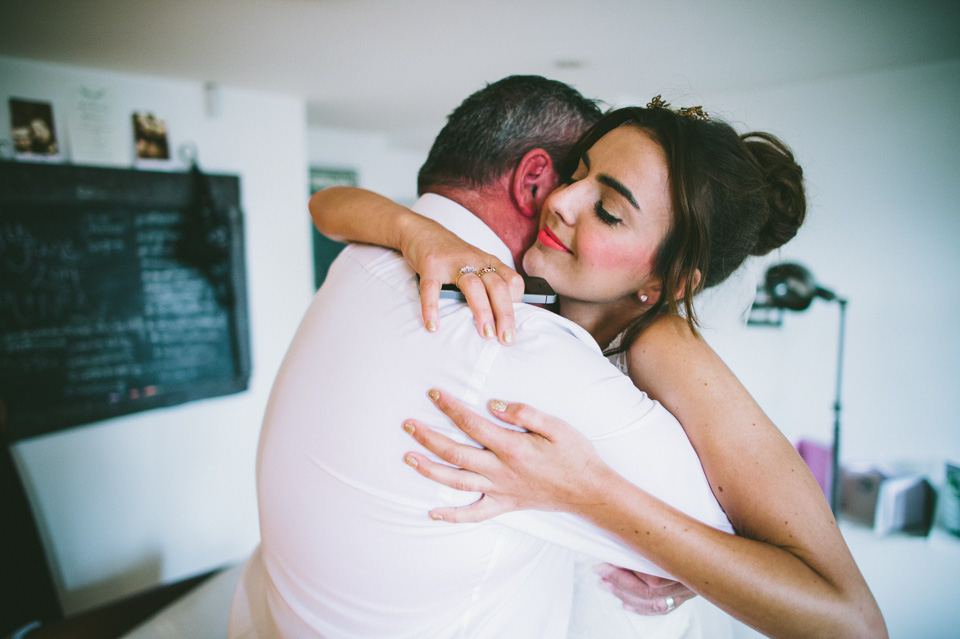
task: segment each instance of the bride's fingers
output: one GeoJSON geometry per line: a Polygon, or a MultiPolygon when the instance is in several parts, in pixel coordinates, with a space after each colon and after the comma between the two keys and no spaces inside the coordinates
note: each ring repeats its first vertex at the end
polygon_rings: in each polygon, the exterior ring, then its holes
{"type": "Polygon", "coordinates": [[[523,278],[518,272],[511,268],[506,267],[506,271],[500,275],[505,282],[509,290],[511,299],[515,302],[520,302],[522,299],[525,287],[523,278]]]}
{"type": "Polygon", "coordinates": [[[477,501],[470,505],[458,507],[445,507],[432,509],[429,513],[430,517],[436,520],[441,520],[452,523],[473,523],[486,520],[508,511],[503,505],[485,494],[477,501]]]}
{"type": "Polygon", "coordinates": [[[456,467],[483,474],[489,465],[490,452],[471,445],[459,443],[435,431],[419,421],[410,419],[404,422],[403,429],[425,448],[436,455],[442,460],[456,467]]]}
{"type": "Polygon", "coordinates": [[[438,321],[439,317],[438,306],[439,295],[442,283],[434,279],[420,279],[420,296],[424,325],[429,332],[435,332],[438,328],[438,321]]]}
{"type": "Polygon", "coordinates": [[[506,278],[510,276],[505,270],[509,268],[504,265],[494,273],[489,273],[482,278],[495,321],[495,330],[502,344],[509,345],[513,343],[515,332],[515,322],[512,292],[506,278]]]}
{"type": "MultiPolygon", "coordinates": [[[[548,440],[553,441],[558,437],[569,431],[573,431],[572,427],[558,418],[548,415],[529,405],[517,402],[510,403],[499,400],[491,400],[488,404],[491,413],[504,422],[520,427],[532,433],[539,435],[548,440]]],[[[485,442],[479,442],[489,447],[485,442]]]]}
{"type": "Polygon", "coordinates": [[[490,299],[485,286],[480,276],[475,273],[467,273],[459,277],[457,285],[466,298],[466,302],[473,313],[478,331],[482,337],[489,339],[496,337],[496,325],[490,303],[490,299]]]}
{"type": "Polygon", "coordinates": [[[459,491],[476,492],[482,492],[489,487],[489,482],[483,477],[470,471],[435,462],[420,453],[409,452],[404,455],[404,462],[416,469],[418,473],[431,480],[459,491]]]}
{"type": "MultiPolygon", "coordinates": [[[[427,393],[440,410],[450,418],[459,429],[481,445],[495,453],[504,449],[509,443],[511,437],[517,437],[518,433],[504,428],[491,422],[473,411],[444,391],[437,389],[432,389],[427,393]]],[[[498,400],[490,403],[492,408],[498,400]]]]}

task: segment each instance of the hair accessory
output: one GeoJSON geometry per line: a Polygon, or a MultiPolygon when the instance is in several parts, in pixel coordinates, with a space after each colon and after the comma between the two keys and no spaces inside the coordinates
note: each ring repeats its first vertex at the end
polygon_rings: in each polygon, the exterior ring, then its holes
{"type": "Polygon", "coordinates": [[[495,273],[497,272],[495,267],[484,267],[477,272],[478,277],[481,277],[486,274],[491,273],[495,273]]]}
{"type": "MultiPolygon", "coordinates": [[[[702,108],[702,106],[693,106],[691,107],[681,108],[674,110],[678,115],[693,120],[709,120],[709,116],[702,108]]],[[[645,107],[649,109],[657,108],[670,109],[670,104],[663,101],[659,93],[645,107]]]]}
{"type": "Polygon", "coordinates": [[[475,267],[468,265],[462,267],[459,271],[454,283],[459,289],[459,281],[460,277],[466,274],[471,273],[475,273],[478,271],[475,267]]]}

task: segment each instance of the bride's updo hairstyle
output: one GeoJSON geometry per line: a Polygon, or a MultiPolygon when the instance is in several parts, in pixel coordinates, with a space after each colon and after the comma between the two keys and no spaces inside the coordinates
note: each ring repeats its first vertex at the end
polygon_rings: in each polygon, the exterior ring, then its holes
{"type": "Polygon", "coordinates": [[[625,350],[633,340],[658,314],[673,313],[685,316],[692,330],[697,332],[692,298],[702,289],[720,284],[750,256],[764,255],[793,238],[805,218],[806,206],[802,170],[788,147],[773,135],[759,132],[739,134],[728,124],[708,117],[699,107],[674,111],[660,101],[659,96],[645,108],[629,107],[610,111],[580,138],[561,167],[561,175],[572,176],[580,159],[603,135],[620,126],[634,126],[645,132],[664,149],[668,165],[672,211],[671,225],[655,259],[654,268],[662,283],[663,293],[652,307],[629,326],[618,350],[625,350]]]}

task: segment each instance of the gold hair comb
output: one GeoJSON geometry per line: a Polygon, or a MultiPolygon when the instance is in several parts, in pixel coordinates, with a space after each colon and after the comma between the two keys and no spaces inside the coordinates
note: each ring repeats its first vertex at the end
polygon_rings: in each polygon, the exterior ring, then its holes
{"type": "MultiPolygon", "coordinates": [[[[693,107],[680,108],[675,110],[676,113],[683,117],[694,120],[709,120],[709,116],[702,108],[702,106],[691,106],[693,107]]],[[[670,109],[670,104],[662,100],[660,94],[657,94],[646,106],[647,109],[657,108],[670,109]]]]}

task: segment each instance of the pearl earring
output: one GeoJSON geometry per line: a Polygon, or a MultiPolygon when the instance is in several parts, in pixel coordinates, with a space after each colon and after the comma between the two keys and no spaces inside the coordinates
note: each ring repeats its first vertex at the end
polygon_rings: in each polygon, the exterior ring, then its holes
{"type": "Polygon", "coordinates": [[[645,294],[641,294],[639,298],[641,302],[642,303],[646,303],[648,299],[648,296],[645,294]]]}

